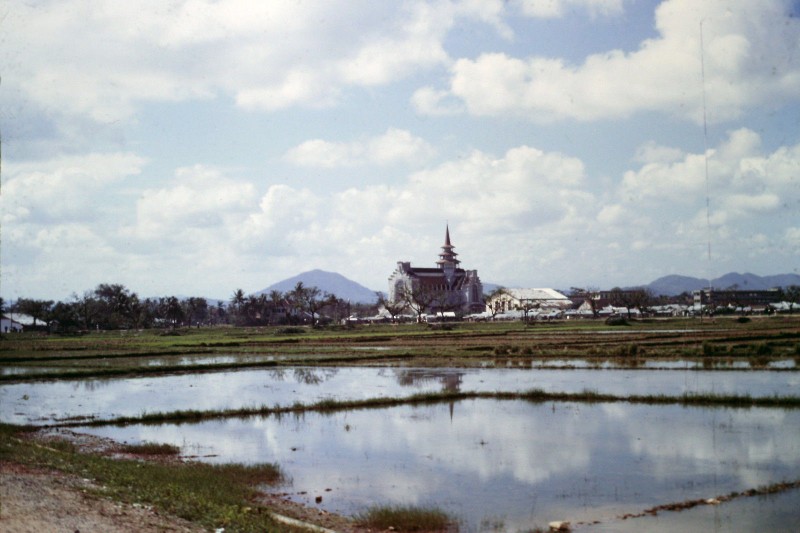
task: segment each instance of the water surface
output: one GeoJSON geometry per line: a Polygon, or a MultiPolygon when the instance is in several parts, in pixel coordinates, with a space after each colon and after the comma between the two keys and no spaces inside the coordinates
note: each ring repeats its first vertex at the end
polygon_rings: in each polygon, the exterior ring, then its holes
{"type": "MultiPolygon", "coordinates": [[[[556,520],[603,522],[611,532],[623,513],[637,513],[660,504],[712,497],[787,480],[800,479],[800,411],[776,409],[741,409],[556,402],[536,403],[482,399],[423,406],[400,406],[387,409],[230,419],[194,424],[92,428],[86,432],[131,442],[152,441],[176,444],[185,453],[209,462],[279,463],[292,483],[281,488],[295,501],[350,516],[374,504],[434,505],[460,518],[465,532],[498,528],[503,531],[530,530],[556,520]]],[[[771,511],[734,502],[716,507],[717,511],[747,506],[749,519],[768,527],[771,511]]],[[[787,493],[789,518],[796,524],[800,521],[800,490],[787,493]]],[[[709,527],[708,511],[698,510],[695,530],[737,530],[709,527]]]]}
{"type": "Polygon", "coordinates": [[[370,367],[295,367],[197,373],[120,379],[92,379],[0,384],[0,422],[42,424],[68,418],[92,417],[101,419],[177,410],[212,410],[310,403],[325,399],[354,400],[382,397],[408,396],[416,393],[438,391],[518,392],[536,388],[551,392],[580,392],[587,390],[617,395],[650,394],[678,395],[689,393],[746,394],[754,396],[800,395],[800,374],[795,372],[619,370],[502,368],[468,369],[378,368],[370,367]]]}

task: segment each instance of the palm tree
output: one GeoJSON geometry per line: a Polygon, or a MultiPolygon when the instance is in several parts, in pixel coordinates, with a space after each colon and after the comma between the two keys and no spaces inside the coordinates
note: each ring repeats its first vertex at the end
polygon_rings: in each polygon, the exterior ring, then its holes
{"type": "Polygon", "coordinates": [[[275,323],[275,319],[280,310],[285,314],[285,310],[283,309],[285,297],[280,291],[276,290],[271,290],[268,295],[269,300],[271,304],[271,322],[275,323]]]}
{"type": "Polygon", "coordinates": [[[244,291],[240,288],[236,289],[231,297],[230,302],[233,306],[235,312],[239,311],[245,302],[246,298],[244,291]]]}

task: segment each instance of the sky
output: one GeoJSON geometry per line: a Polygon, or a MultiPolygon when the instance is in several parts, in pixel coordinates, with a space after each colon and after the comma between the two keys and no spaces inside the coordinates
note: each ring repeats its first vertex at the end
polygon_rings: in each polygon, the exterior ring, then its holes
{"type": "Polygon", "coordinates": [[[373,0],[175,0],[9,0],[0,5],[0,133],[2,140],[0,207],[0,295],[8,301],[21,297],[63,300],[104,283],[121,283],[141,296],[183,295],[227,299],[238,287],[249,293],[313,268],[337,272],[372,289],[385,290],[398,261],[434,267],[448,226],[463,268],[477,270],[482,281],[511,287],[606,288],[644,284],[671,273],[711,279],[732,271],[759,274],[800,273],[800,3],[796,0],[446,0],[377,2],[373,0]]]}

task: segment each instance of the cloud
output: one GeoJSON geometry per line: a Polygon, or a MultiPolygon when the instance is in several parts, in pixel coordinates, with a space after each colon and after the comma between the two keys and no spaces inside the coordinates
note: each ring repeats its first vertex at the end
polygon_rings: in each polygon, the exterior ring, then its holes
{"type": "Polygon", "coordinates": [[[499,25],[497,10],[416,1],[394,4],[378,4],[362,0],[348,3],[276,1],[261,4],[239,0],[142,1],[133,6],[93,0],[63,0],[11,5],[5,19],[7,52],[1,58],[4,74],[4,89],[19,94],[53,115],[84,116],[101,123],[132,119],[138,105],[145,102],[169,102],[230,96],[242,107],[270,111],[297,105],[317,107],[334,104],[347,87],[367,87],[387,84],[419,71],[441,66],[450,60],[441,43],[457,17],[478,17],[499,25]]]}
{"type": "Polygon", "coordinates": [[[435,150],[429,143],[405,130],[390,128],[383,135],[359,141],[347,142],[333,142],[317,139],[306,141],[288,151],[284,159],[299,166],[331,168],[370,164],[387,165],[398,163],[408,163],[424,161],[433,156],[435,150]]]}
{"type": "Polygon", "coordinates": [[[463,104],[448,91],[441,90],[437,90],[431,87],[422,87],[414,92],[411,99],[412,105],[417,113],[424,115],[437,116],[455,115],[465,110],[463,104]]]}
{"type": "Polygon", "coordinates": [[[96,220],[101,213],[106,212],[111,207],[101,200],[111,186],[139,174],[146,162],[144,158],[128,152],[107,153],[92,153],[79,156],[63,156],[41,161],[5,164],[6,175],[1,202],[4,224],[25,223],[39,224],[53,222],[80,221],[96,220]]]}
{"type": "Polygon", "coordinates": [[[785,226],[786,217],[792,217],[800,203],[800,190],[797,186],[800,167],[800,145],[781,147],[770,153],[764,153],[760,136],[748,128],[729,131],[727,138],[708,153],[708,183],[705,172],[705,157],[701,154],[686,153],[676,161],[671,157],[644,163],[640,168],[625,172],[613,197],[613,203],[606,204],[599,212],[597,230],[607,238],[646,243],[649,250],[670,250],[668,261],[673,264],[712,245],[712,260],[719,264],[727,264],[734,270],[744,256],[766,258],[771,257],[770,263],[779,264],[782,257],[791,262],[792,233],[776,234],[774,228],[785,226]]]}
{"type": "MultiPolygon", "coordinates": [[[[409,260],[423,266],[434,262],[442,242],[444,224],[449,221],[452,237],[465,267],[478,268],[484,281],[507,284],[592,283],[585,278],[587,265],[614,279],[644,282],[664,274],[664,263],[680,270],[696,265],[711,238],[715,262],[737,266],[746,245],[756,261],[769,257],[770,264],[798,256],[798,229],[787,223],[800,201],[797,179],[800,162],[800,144],[765,152],[760,137],[750,130],[731,130],[724,142],[709,151],[711,207],[707,224],[703,154],[655,157],[618,177],[615,187],[599,197],[592,192],[592,175],[578,157],[522,144],[497,155],[480,149],[408,172],[405,180],[325,191],[288,183],[260,184],[237,175],[238,171],[206,165],[181,166],[163,183],[126,181],[138,174],[145,159],[130,153],[89,154],[41,163],[10,164],[3,193],[4,285],[36,297],[34,285],[58,274],[66,294],[112,280],[128,284],[138,292],[150,295],[193,292],[199,284],[208,296],[228,294],[236,286],[256,291],[274,280],[316,267],[337,271],[379,290],[396,261],[409,260]],[[73,189],[83,191],[72,209],[59,204],[59,197],[70,198],[73,189]],[[98,217],[80,215],[84,200],[98,217]],[[26,193],[34,187],[42,196],[26,193]],[[125,183],[125,190],[108,187],[125,183]],[[646,253],[648,262],[636,261],[646,253]]],[[[354,143],[362,147],[381,145],[376,139],[410,138],[391,132],[354,143]]]]}
{"type": "Polygon", "coordinates": [[[515,0],[524,15],[537,18],[556,18],[563,17],[569,9],[586,9],[592,16],[605,15],[615,15],[623,12],[623,0],[515,0]]]}
{"type": "Polygon", "coordinates": [[[205,234],[228,230],[225,225],[229,217],[240,219],[239,213],[255,205],[256,189],[252,184],[238,182],[223,175],[222,170],[198,165],[177,169],[174,181],[169,186],[156,189],[145,189],[136,204],[136,224],[134,233],[138,238],[148,240],[158,240],[166,238],[173,240],[184,240],[189,234],[201,231],[205,234]]]}
{"type": "Polygon", "coordinates": [[[670,163],[681,159],[684,155],[683,151],[677,148],[664,146],[659,145],[652,141],[648,141],[638,148],[635,155],[634,160],[641,163],[670,163]]]}
{"type": "Polygon", "coordinates": [[[787,248],[789,253],[795,255],[795,256],[800,255],[800,227],[796,226],[792,227],[786,228],[782,236],[783,245],[787,248]]]}
{"type": "Polygon", "coordinates": [[[733,212],[742,214],[766,212],[774,212],[780,205],[780,199],[776,194],[770,193],[755,196],[742,194],[733,194],[726,198],[724,208],[733,212]]]}
{"type": "MultiPolygon", "coordinates": [[[[692,0],[666,0],[656,10],[657,38],[647,39],[633,52],[614,50],[588,56],[582,64],[570,64],[562,59],[534,56],[520,59],[503,53],[484,53],[475,58],[461,58],[452,65],[448,94],[461,100],[471,114],[479,116],[511,116],[520,114],[537,121],[572,119],[585,121],[628,117],[635,113],[653,111],[701,122],[703,115],[703,87],[707,95],[707,119],[712,122],[736,120],[748,107],[763,104],[778,105],[792,100],[800,91],[800,67],[793,59],[800,37],[800,19],[788,16],[787,2],[776,0],[755,3],[745,0],[696,2],[692,0]],[[701,56],[701,19],[705,54],[701,56]]],[[[436,113],[435,101],[447,101],[445,92],[430,88],[415,98],[420,112],[436,113]]],[[[564,2],[537,2],[528,4],[533,11],[558,13],[564,2]]]]}

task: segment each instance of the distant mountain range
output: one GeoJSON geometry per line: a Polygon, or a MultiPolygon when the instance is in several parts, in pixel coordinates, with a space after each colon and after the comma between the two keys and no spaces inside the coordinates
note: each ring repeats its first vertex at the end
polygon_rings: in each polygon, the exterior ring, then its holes
{"type": "Polygon", "coordinates": [[[258,292],[263,293],[268,293],[274,289],[282,293],[290,291],[300,282],[306,287],[317,287],[322,291],[336,296],[341,299],[356,303],[374,303],[378,300],[374,291],[337,273],[315,269],[278,282],[258,292]]]}
{"type": "MultiPolygon", "coordinates": [[[[354,303],[371,304],[377,302],[376,291],[368,288],[337,273],[315,269],[278,282],[258,292],[265,293],[275,290],[284,293],[290,291],[300,282],[309,287],[314,286],[325,292],[354,303]]],[[[716,289],[745,289],[761,290],[800,284],[800,274],[783,274],[767,276],[760,276],[750,273],[729,273],[710,281],[711,286],[716,289]]],[[[644,286],[656,295],[672,296],[699,289],[709,288],[709,280],[679,275],[667,275],[644,286]]],[[[488,293],[499,285],[484,282],[484,291],[488,293]]]]}
{"type": "Polygon", "coordinates": [[[780,287],[787,287],[793,285],[800,285],[800,275],[794,274],[783,274],[767,276],[760,276],[750,273],[743,274],[732,272],[711,280],[697,278],[678,275],[665,276],[656,280],[645,286],[657,295],[675,296],[682,293],[710,287],[718,290],[729,289],[745,290],[749,289],[756,290],[763,290],[780,287]]]}

